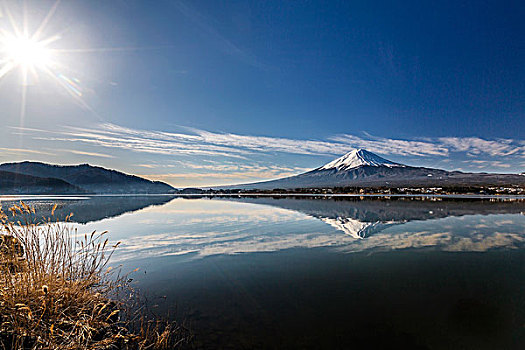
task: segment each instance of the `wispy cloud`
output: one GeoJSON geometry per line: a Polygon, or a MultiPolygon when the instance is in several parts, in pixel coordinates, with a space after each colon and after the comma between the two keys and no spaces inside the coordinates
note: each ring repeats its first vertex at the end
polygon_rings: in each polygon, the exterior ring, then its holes
{"type": "Polygon", "coordinates": [[[147,178],[153,180],[167,181],[173,183],[185,183],[190,184],[205,183],[203,184],[215,183],[221,185],[237,184],[241,182],[248,182],[274,179],[296,175],[311,169],[308,168],[258,164],[253,165],[241,164],[236,164],[232,162],[213,164],[205,164],[177,161],[172,164],[139,164],[138,166],[148,169],[164,169],[172,172],[149,174],[141,174],[147,178]],[[189,172],[184,171],[189,169],[189,172]]]}
{"type": "Polygon", "coordinates": [[[198,172],[188,173],[171,173],[148,175],[142,175],[148,178],[154,180],[183,179],[221,179],[230,180],[228,179],[242,180],[261,179],[259,180],[269,179],[273,179],[295,175],[309,169],[305,168],[296,168],[293,170],[274,168],[261,166],[261,167],[255,169],[251,169],[248,167],[240,167],[239,170],[234,171],[221,169],[214,170],[214,172],[210,172],[202,173],[198,172]]]}
{"type": "Polygon", "coordinates": [[[217,133],[196,129],[189,129],[193,134],[176,133],[144,130],[128,128],[108,123],[103,123],[92,129],[71,127],[61,131],[51,131],[31,129],[22,129],[26,132],[33,132],[33,138],[41,140],[55,141],[76,142],[105,147],[126,149],[131,151],[169,155],[210,155],[243,158],[252,153],[278,152],[295,154],[316,155],[336,155],[344,153],[350,150],[352,146],[348,144],[325,141],[309,140],[242,135],[227,133],[217,133]]]}
{"type": "Polygon", "coordinates": [[[389,154],[405,156],[447,156],[449,153],[449,148],[442,144],[430,140],[428,141],[415,141],[376,137],[367,134],[367,138],[364,138],[353,135],[344,134],[329,138],[333,141],[352,145],[356,148],[364,148],[372,152],[383,154],[389,154]]]}
{"type": "Polygon", "coordinates": [[[232,134],[233,133],[216,133],[195,129],[192,130],[201,137],[204,142],[212,144],[217,144],[239,149],[243,148],[258,152],[279,152],[295,154],[313,155],[330,154],[340,154],[348,152],[352,147],[347,143],[332,142],[324,141],[282,138],[232,134]]]}
{"type": "Polygon", "coordinates": [[[150,131],[127,128],[111,124],[100,124],[96,129],[71,127],[67,128],[62,131],[52,131],[29,129],[25,129],[26,132],[33,132],[33,138],[39,140],[70,142],[81,143],[109,148],[117,148],[137,152],[158,154],[165,155],[203,155],[224,156],[238,158],[242,158],[244,154],[248,154],[247,150],[235,149],[218,145],[204,143],[202,137],[195,135],[150,131]]]}
{"type": "Polygon", "coordinates": [[[458,137],[448,137],[444,138],[438,138],[437,140],[444,147],[457,152],[465,152],[469,155],[474,155],[487,154],[493,156],[507,156],[515,154],[524,153],[525,151],[525,147],[522,141],[517,141],[508,139],[486,140],[476,137],[456,138],[458,137]]]}
{"type": "Polygon", "coordinates": [[[211,164],[194,163],[181,161],[177,161],[176,164],[169,166],[178,168],[182,167],[187,168],[193,170],[202,170],[225,171],[250,172],[264,172],[280,174],[290,172],[295,173],[308,170],[307,168],[297,167],[292,167],[272,165],[250,164],[240,164],[232,162],[220,163],[215,162],[211,164]]]}
{"type": "Polygon", "coordinates": [[[52,153],[36,150],[29,149],[15,148],[0,148],[0,152],[4,153],[13,154],[29,154],[48,155],[53,155],[52,153]]]}
{"type": "Polygon", "coordinates": [[[459,137],[423,138],[420,140],[406,140],[378,137],[376,137],[365,133],[366,137],[361,137],[346,134],[344,135],[339,135],[329,138],[333,141],[351,144],[358,148],[365,148],[370,151],[383,154],[387,154],[407,156],[447,156],[451,153],[456,152],[464,153],[469,156],[478,156],[482,155],[495,156],[525,155],[525,144],[523,140],[501,139],[491,140],[487,140],[477,137],[459,137]]]}
{"type": "Polygon", "coordinates": [[[476,167],[480,169],[488,167],[501,168],[509,168],[513,165],[512,164],[501,162],[503,161],[496,161],[476,160],[466,160],[462,162],[464,163],[468,163],[475,164],[476,167]]]}
{"type": "Polygon", "coordinates": [[[89,152],[74,150],[70,150],[69,152],[74,154],[88,156],[92,157],[111,158],[115,158],[114,156],[107,154],[98,153],[94,152],[89,152]]]}
{"type": "Polygon", "coordinates": [[[61,131],[51,131],[13,127],[22,130],[27,134],[32,132],[35,139],[54,141],[78,142],[110,148],[119,148],[131,151],[170,155],[213,155],[237,158],[245,158],[250,154],[275,152],[308,155],[338,155],[343,154],[354,148],[363,148],[384,155],[391,155],[445,158],[455,152],[468,155],[501,157],[525,155],[525,142],[521,140],[502,139],[490,140],[474,137],[459,138],[453,137],[431,139],[427,138],[408,140],[378,137],[367,134],[360,136],[345,134],[332,136],[325,140],[297,139],[227,133],[220,133],[191,128],[185,133],[143,130],[124,127],[109,123],[103,123],[94,128],[69,127],[61,131]]]}
{"type": "MultiPolygon", "coordinates": [[[[183,132],[173,132],[157,131],[129,128],[109,123],[103,123],[91,128],[69,127],[56,131],[14,127],[19,132],[36,140],[77,144],[99,147],[103,149],[118,149],[150,155],[137,166],[150,170],[153,174],[146,176],[158,179],[162,176],[172,179],[201,179],[202,184],[216,184],[221,178],[226,182],[248,182],[292,175],[305,171],[307,167],[289,166],[280,156],[299,155],[333,157],[339,156],[355,148],[364,148],[384,156],[409,157],[408,164],[443,165],[450,169],[477,170],[505,169],[509,170],[518,168],[525,155],[525,140],[500,139],[488,140],[476,137],[461,138],[457,137],[406,139],[398,139],[379,137],[364,133],[360,136],[349,134],[335,135],[323,140],[302,139],[214,132],[186,127],[183,132]],[[159,161],[158,156],[172,156],[168,162],[159,161]],[[173,168],[173,170],[161,171],[165,168],[173,168]],[[206,177],[210,182],[203,183],[206,177]]],[[[105,152],[92,152],[83,149],[78,145],[72,153],[80,155],[108,158],[113,157],[105,152]]]]}

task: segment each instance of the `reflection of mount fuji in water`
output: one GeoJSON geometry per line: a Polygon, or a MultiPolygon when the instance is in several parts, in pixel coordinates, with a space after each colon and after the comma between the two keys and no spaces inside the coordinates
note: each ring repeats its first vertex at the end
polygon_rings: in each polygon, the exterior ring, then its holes
{"type": "Polygon", "coordinates": [[[385,223],[379,222],[363,222],[355,219],[339,217],[335,218],[323,217],[319,217],[322,221],[330,225],[338,230],[343,232],[357,239],[362,239],[368,237],[374,233],[379,232],[390,226],[397,224],[396,222],[389,222],[385,223]]]}
{"type": "Polygon", "coordinates": [[[369,197],[362,199],[358,197],[317,198],[291,197],[242,197],[238,198],[220,198],[235,201],[257,204],[262,204],[297,211],[319,219],[339,230],[355,238],[360,239],[368,237],[383,230],[388,227],[416,220],[427,220],[443,218],[453,216],[503,214],[513,214],[525,212],[525,200],[521,199],[505,200],[491,198],[487,199],[448,198],[444,197],[430,199],[426,198],[410,197],[377,198],[369,197]]]}
{"type": "MultiPolygon", "coordinates": [[[[320,197],[289,196],[285,197],[219,197],[223,200],[272,206],[299,212],[318,219],[354,238],[359,239],[367,238],[389,227],[412,221],[437,219],[454,216],[525,213],[525,199],[504,200],[492,198],[488,199],[448,198],[444,197],[431,199],[414,197],[363,197],[338,197],[332,198],[320,197]]],[[[57,205],[54,217],[61,220],[70,214],[74,214],[70,221],[83,224],[135,212],[148,207],[168,204],[175,196],[144,195],[146,196],[97,196],[75,197],[34,197],[23,200],[36,209],[38,218],[50,217],[54,205],[57,205]]],[[[19,203],[21,199],[11,200],[3,198],[0,205],[6,213],[9,206],[19,203]]]]}
{"type": "MultiPolygon", "coordinates": [[[[138,211],[147,207],[166,204],[174,198],[173,196],[166,196],[147,195],[143,196],[104,196],[82,197],[34,197],[23,200],[29,205],[35,208],[37,218],[50,218],[55,203],[57,206],[53,216],[61,221],[67,216],[73,212],[70,222],[85,224],[91,222],[114,217],[127,213],[138,211]]],[[[20,199],[11,201],[7,200],[0,201],[0,205],[5,213],[11,205],[20,203],[20,199]]]]}

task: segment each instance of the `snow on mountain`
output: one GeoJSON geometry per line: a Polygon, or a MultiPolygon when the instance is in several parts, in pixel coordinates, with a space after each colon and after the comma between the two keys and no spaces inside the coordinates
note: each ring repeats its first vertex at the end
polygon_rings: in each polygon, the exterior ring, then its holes
{"type": "Polygon", "coordinates": [[[357,168],[363,166],[376,166],[374,167],[384,166],[392,168],[393,167],[404,167],[406,166],[401,164],[392,162],[366,150],[362,149],[354,149],[341,157],[334,160],[319,168],[318,170],[327,170],[336,169],[337,171],[346,170],[357,168]]]}
{"type": "Polygon", "coordinates": [[[364,222],[356,219],[344,217],[331,218],[329,217],[319,217],[322,221],[330,225],[338,230],[343,232],[348,235],[356,239],[362,239],[368,237],[374,233],[379,232],[390,226],[397,223],[393,221],[384,223],[380,222],[364,222]]]}

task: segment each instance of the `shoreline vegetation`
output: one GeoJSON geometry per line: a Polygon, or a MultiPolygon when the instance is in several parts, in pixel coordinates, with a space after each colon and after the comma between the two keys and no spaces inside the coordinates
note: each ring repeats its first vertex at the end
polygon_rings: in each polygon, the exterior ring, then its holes
{"type": "Polygon", "coordinates": [[[0,349],[99,349],[174,349],[187,344],[190,338],[189,331],[180,325],[152,317],[147,311],[147,306],[136,291],[131,288],[129,276],[109,266],[110,258],[119,244],[110,245],[105,232],[80,235],[68,223],[69,216],[64,222],[53,220],[54,210],[51,218],[37,219],[35,209],[22,202],[12,206],[7,213],[0,209],[0,349]]]}
{"type": "Polygon", "coordinates": [[[508,186],[486,187],[469,186],[439,187],[351,187],[308,188],[282,189],[264,190],[252,189],[254,190],[234,189],[211,189],[187,188],[179,191],[179,195],[191,194],[214,195],[282,195],[347,195],[351,196],[370,195],[396,196],[411,195],[432,195],[441,196],[445,195],[494,196],[504,195],[525,196],[525,187],[513,185],[508,186]]]}

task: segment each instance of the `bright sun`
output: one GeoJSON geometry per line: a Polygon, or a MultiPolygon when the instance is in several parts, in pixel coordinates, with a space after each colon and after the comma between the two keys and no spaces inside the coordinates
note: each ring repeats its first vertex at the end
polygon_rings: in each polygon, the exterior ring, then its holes
{"type": "Polygon", "coordinates": [[[18,66],[22,68],[29,69],[39,68],[42,69],[48,68],[52,61],[52,50],[46,47],[46,42],[39,42],[33,39],[22,36],[19,37],[13,36],[3,39],[3,50],[5,55],[4,60],[14,68],[18,66]]]}
{"type": "Polygon", "coordinates": [[[123,48],[72,49],[56,47],[56,43],[61,40],[61,35],[57,33],[52,35],[48,32],[48,26],[58,7],[61,0],[56,0],[38,26],[31,25],[31,21],[24,6],[23,16],[14,16],[7,1],[0,0],[0,82],[9,75],[16,72],[20,72],[21,98],[20,119],[22,124],[25,116],[28,86],[37,85],[44,81],[53,81],[61,87],[77,102],[84,108],[94,112],[90,106],[83,99],[83,91],[80,80],[69,74],[78,74],[64,64],[62,54],[75,54],[87,52],[99,52],[119,50],[123,48]],[[40,75],[47,79],[40,79],[40,75]]]}
{"type": "Polygon", "coordinates": [[[82,106],[90,110],[89,106],[82,100],[82,91],[79,85],[79,80],[67,75],[66,70],[71,71],[60,62],[60,53],[67,52],[75,52],[75,50],[57,49],[54,44],[62,38],[60,34],[46,35],[47,27],[61,0],[56,0],[54,4],[38,26],[32,26],[25,10],[23,12],[23,19],[17,19],[11,12],[7,2],[0,0],[0,80],[14,72],[19,72],[21,80],[21,97],[20,120],[24,120],[26,108],[26,98],[28,86],[39,84],[41,75],[55,82],[60,86],[82,106]]]}

